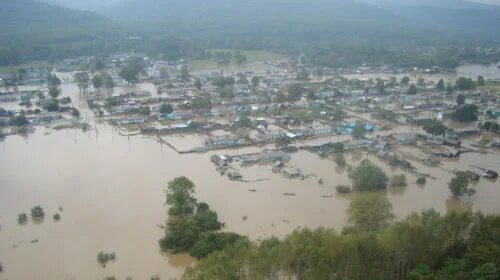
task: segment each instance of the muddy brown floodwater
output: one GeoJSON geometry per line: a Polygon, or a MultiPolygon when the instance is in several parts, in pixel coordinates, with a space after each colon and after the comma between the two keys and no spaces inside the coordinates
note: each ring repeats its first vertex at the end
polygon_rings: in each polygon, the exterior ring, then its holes
{"type": "MultiPolygon", "coordinates": [[[[350,196],[320,197],[334,192],[335,185],[349,184],[346,170],[338,168],[333,161],[321,158],[315,154],[303,151],[293,154],[289,164],[302,170],[308,177],[304,180],[290,180],[272,172],[271,167],[257,165],[249,167],[234,166],[249,181],[258,180],[253,183],[232,182],[218,173],[208,158],[214,153],[178,155],[171,149],[151,138],[141,136],[123,137],[113,134],[109,126],[96,123],[96,128],[85,132],[70,129],[57,131],[39,127],[35,133],[26,137],[10,136],[0,144],[0,261],[5,269],[1,277],[9,279],[100,279],[112,275],[122,279],[129,276],[135,279],[146,279],[157,273],[164,279],[179,278],[184,268],[193,263],[193,259],[185,255],[160,254],[158,242],[164,232],[159,226],[167,220],[164,192],[166,183],[177,176],[187,176],[195,182],[198,200],[208,202],[226,224],[225,230],[238,232],[256,240],[274,235],[282,237],[299,227],[331,227],[339,230],[347,223],[346,210],[350,201],[350,196]],[[17,214],[28,212],[35,205],[41,205],[46,211],[45,221],[39,224],[29,223],[23,226],[17,225],[17,214]],[[100,251],[117,253],[117,260],[103,268],[97,264],[97,255],[100,251]],[[60,222],[53,222],[52,214],[57,213],[61,205],[62,209],[60,222]],[[294,197],[282,195],[286,193],[296,193],[294,197]],[[321,186],[317,181],[321,178],[325,181],[321,186]]],[[[444,212],[460,203],[451,199],[447,184],[454,168],[464,169],[474,165],[500,170],[499,152],[491,151],[487,154],[472,153],[462,155],[460,159],[448,162],[440,168],[432,168],[413,162],[422,172],[432,174],[436,179],[429,179],[424,187],[416,186],[416,176],[406,173],[409,186],[403,189],[391,189],[387,192],[397,217],[401,218],[413,212],[432,208],[444,212]]],[[[474,209],[490,213],[500,213],[500,187],[498,182],[481,179],[475,187],[478,193],[469,200],[474,209]]],[[[355,165],[367,156],[391,175],[405,173],[401,169],[390,168],[377,158],[360,151],[347,155],[348,163],[355,165]]],[[[85,103],[73,85],[63,85],[63,91],[72,97],[76,105],[85,113],[85,103]]],[[[216,152],[234,155],[259,151],[264,148],[247,148],[216,152]]],[[[405,152],[414,152],[411,147],[400,147],[405,152]]]]}

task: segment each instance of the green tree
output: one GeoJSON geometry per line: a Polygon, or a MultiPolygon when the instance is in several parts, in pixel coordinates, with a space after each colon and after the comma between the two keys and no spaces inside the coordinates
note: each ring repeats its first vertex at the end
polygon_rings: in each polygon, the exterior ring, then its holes
{"type": "Polygon", "coordinates": [[[458,198],[465,195],[470,195],[474,193],[474,190],[468,188],[469,182],[469,181],[465,173],[461,172],[457,172],[455,177],[451,179],[451,180],[448,185],[450,190],[451,190],[453,197],[458,198]]]}
{"type": "Polygon", "coordinates": [[[278,138],[275,144],[277,149],[278,149],[282,150],[287,148],[291,143],[291,139],[290,138],[286,136],[283,136],[278,138]]]}
{"type": "Polygon", "coordinates": [[[385,83],[382,79],[378,78],[377,81],[375,88],[376,88],[377,94],[384,94],[385,92],[385,83]]]}
{"type": "Polygon", "coordinates": [[[453,112],[452,116],[453,120],[461,122],[470,122],[477,121],[478,117],[478,108],[476,105],[472,104],[465,104],[460,106],[453,112]]]}
{"type": "Polygon", "coordinates": [[[459,77],[456,81],[455,86],[457,89],[463,91],[467,90],[471,90],[475,88],[475,84],[473,80],[471,78],[459,77]]]}
{"type": "Polygon", "coordinates": [[[127,65],[121,69],[118,75],[128,83],[130,84],[137,83],[139,80],[139,75],[143,72],[145,68],[145,64],[143,59],[141,58],[136,58],[127,63],[127,65]]]}
{"type": "Polygon", "coordinates": [[[31,215],[33,219],[43,219],[45,215],[44,212],[43,208],[40,206],[36,206],[31,209],[31,215]]]}
{"type": "Polygon", "coordinates": [[[28,218],[27,214],[23,213],[18,215],[18,219],[17,220],[19,225],[23,225],[27,223],[28,222],[28,218]]]}
{"type": "Polygon", "coordinates": [[[406,76],[401,79],[401,84],[404,85],[408,85],[410,81],[410,78],[406,76]]]}
{"type": "Polygon", "coordinates": [[[190,76],[189,69],[187,66],[182,66],[181,71],[180,77],[183,82],[186,82],[190,80],[190,76]]]}
{"type": "Polygon", "coordinates": [[[480,76],[482,75],[478,76],[477,81],[477,85],[479,86],[483,86],[485,85],[485,81],[484,76],[480,76]]]}
{"type": "Polygon", "coordinates": [[[275,102],[279,103],[283,103],[286,102],[286,98],[285,94],[281,91],[280,91],[276,93],[275,98],[275,102]]]}
{"type": "Polygon", "coordinates": [[[363,138],[366,132],[365,130],[365,126],[363,122],[361,120],[357,120],[353,131],[352,133],[353,137],[358,138],[363,138]]]}
{"type": "Polygon", "coordinates": [[[465,104],[466,97],[464,96],[466,95],[460,94],[458,96],[457,94],[456,101],[456,102],[459,106],[465,104]]]}
{"type": "Polygon", "coordinates": [[[395,217],[392,213],[392,205],[384,194],[372,193],[368,193],[366,194],[358,195],[352,200],[348,209],[349,220],[355,229],[361,231],[375,231],[383,228],[389,225],[389,222],[395,217]]]}
{"type": "Polygon", "coordinates": [[[73,77],[80,90],[88,88],[90,83],[90,78],[87,72],[76,72],[73,77]]]}
{"type": "Polygon", "coordinates": [[[159,108],[159,112],[162,114],[169,114],[173,112],[173,108],[171,104],[167,104],[163,103],[164,104],[161,104],[159,108]]]}
{"type": "Polygon", "coordinates": [[[350,172],[349,176],[353,184],[354,190],[359,191],[373,191],[386,189],[388,181],[388,178],[384,171],[380,168],[367,159],[364,159],[360,164],[360,165],[350,172]]]}
{"type": "Polygon", "coordinates": [[[440,79],[436,85],[436,89],[441,90],[439,91],[444,91],[445,89],[445,84],[443,79],[440,79]]]}
{"type": "Polygon", "coordinates": [[[10,123],[11,125],[20,127],[25,126],[29,124],[29,121],[24,114],[21,113],[20,115],[14,116],[10,118],[10,123]]]}
{"type": "Polygon", "coordinates": [[[260,83],[260,77],[258,76],[253,76],[251,80],[252,86],[255,88],[257,88],[260,83]]]}
{"type": "Polygon", "coordinates": [[[49,94],[52,98],[56,99],[60,94],[60,91],[58,87],[52,86],[50,87],[49,88],[49,94]]]}
{"type": "Polygon", "coordinates": [[[185,177],[178,177],[173,180],[169,182],[167,187],[166,194],[166,203],[170,206],[169,210],[169,214],[182,217],[193,214],[196,206],[197,201],[194,195],[194,191],[195,187],[194,183],[185,177]]]}
{"type": "Polygon", "coordinates": [[[297,101],[301,98],[303,91],[302,85],[299,83],[292,83],[294,84],[290,84],[287,88],[288,94],[288,100],[291,101],[297,101]]]}
{"type": "Polygon", "coordinates": [[[92,85],[95,89],[99,89],[104,85],[104,81],[102,75],[98,74],[93,76],[91,81],[92,85]]]}
{"type": "Polygon", "coordinates": [[[409,88],[407,92],[408,95],[416,95],[417,93],[417,89],[416,85],[412,84],[409,88]]]}
{"type": "Polygon", "coordinates": [[[201,91],[202,87],[202,84],[200,79],[198,77],[195,81],[194,85],[197,90],[200,91],[201,91]]]}
{"type": "Polygon", "coordinates": [[[423,128],[425,131],[433,136],[436,135],[444,135],[448,128],[441,122],[437,120],[432,120],[434,121],[429,122],[423,126],[423,128]]]}

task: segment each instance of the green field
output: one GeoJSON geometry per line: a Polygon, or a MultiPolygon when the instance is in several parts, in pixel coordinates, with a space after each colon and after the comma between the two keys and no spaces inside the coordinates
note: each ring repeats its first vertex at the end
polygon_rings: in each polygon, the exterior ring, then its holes
{"type": "MultiPolygon", "coordinates": [[[[233,59],[230,64],[224,65],[219,64],[212,60],[192,60],[189,64],[192,70],[196,71],[203,70],[218,70],[232,68],[237,68],[245,65],[251,63],[268,61],[275,60],[279,60],[287,57],[284,55],[268,51],[239,50],[241,54],[247,57],[247,62],[243,64],[239,65],[233,59]]],[[[212,54],[218,51],[233,51],[235,50],[212,49],[209,50],[212,54]]]]}
{"type": "Polygon", "coordinates": [[[479,86],[477,89],[484,91],[486,91],[500,93],[500,82],[498,81],[486,81],[485,85],[483,86],[479,86]]]}

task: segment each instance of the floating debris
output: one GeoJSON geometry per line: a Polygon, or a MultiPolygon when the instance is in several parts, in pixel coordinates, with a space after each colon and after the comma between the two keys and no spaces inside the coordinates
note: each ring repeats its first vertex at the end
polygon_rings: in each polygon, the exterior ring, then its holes
{"type": "Polygon", "coordinates": [[[283,193],[284,196],[296,196],[296,194],[294,193],[283,193]]]}

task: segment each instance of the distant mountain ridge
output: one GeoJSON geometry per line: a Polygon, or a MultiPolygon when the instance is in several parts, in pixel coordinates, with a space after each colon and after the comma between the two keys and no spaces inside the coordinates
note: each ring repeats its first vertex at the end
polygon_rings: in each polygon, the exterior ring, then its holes
{"type": "Polygon", "coordinates": [[[58,29],[62,29],[70,27],[81,27],[83,28],[109,22],[104,16],[91,12],[78,11],[31,0],[3,0],[0,10],[0,23],[3,29],[19,31],[40,30],[43,28],[50,29],[54,28],[58,29]]]}

